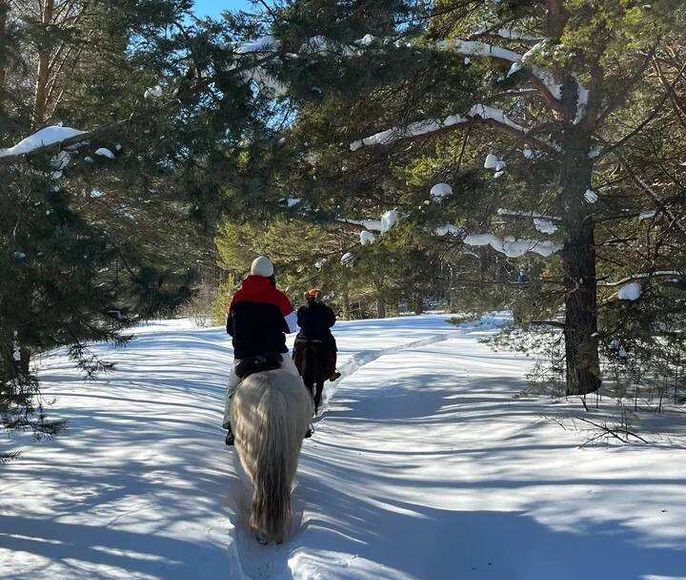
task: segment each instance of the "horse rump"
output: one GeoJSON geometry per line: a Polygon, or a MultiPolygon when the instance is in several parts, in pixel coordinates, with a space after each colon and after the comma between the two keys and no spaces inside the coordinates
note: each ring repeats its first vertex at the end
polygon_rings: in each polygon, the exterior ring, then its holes
{"type": "Polygon", "coordinates": [[[291,488],[297,467],[299,452],[312,412],[312,402],[300,378],[281,369],[249,375],[242,383],[235,395],[232,410],[236,449],[243,467],[254,485],[250,522],[251,529],[260,541],[282,543],[291,514],[291,488]]]}

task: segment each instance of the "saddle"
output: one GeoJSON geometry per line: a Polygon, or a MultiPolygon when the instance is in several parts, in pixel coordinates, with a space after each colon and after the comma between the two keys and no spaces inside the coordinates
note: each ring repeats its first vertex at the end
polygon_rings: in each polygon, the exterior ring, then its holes
{"type": "Polygon", "coordinates": [[[253,374],[277,369],[281,368],[284,359],[280,353],[267,353],[241,359],[236,365],[234,370],[237,376],[242,380],[253,374]]]}

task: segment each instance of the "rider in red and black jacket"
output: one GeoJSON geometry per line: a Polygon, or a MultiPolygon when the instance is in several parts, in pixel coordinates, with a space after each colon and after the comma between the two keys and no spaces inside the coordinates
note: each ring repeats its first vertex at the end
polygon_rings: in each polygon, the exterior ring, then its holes
{"type": "MultiPolygon", "coordinates": [[[[245,359],[275,353],[284,354],[288,352],[285,335],[297,331],[297,317],[289,298],[276,288],[273,265],[268,258],[261,256],[254,260],[251,269],[251,274],[244,280],[240,289],[234,296],[228,308],[226,328],[228,334],[232,336],[235,359],[226,389],[225,407],[222,426],[227,430],[226,445],[233,445],[234,439],[231,428],[231,399],[241,380],[235,370],[245,359]]],[[[298,378],[299,374],[290,356],[283,356],[280,367],[298,378]]]]}
{"type": "Polygon", "coordinates": [[[268,353],[287,353],[285,335],[297,331],[296,315],[290,301],[286,295],[275,287],[273,278],[260,275],[250,275],[244,280],[240,289],[234,296],[231,302],[227,318],[227,332],[232,335],[235,359],[242,359],[268,353]]]}

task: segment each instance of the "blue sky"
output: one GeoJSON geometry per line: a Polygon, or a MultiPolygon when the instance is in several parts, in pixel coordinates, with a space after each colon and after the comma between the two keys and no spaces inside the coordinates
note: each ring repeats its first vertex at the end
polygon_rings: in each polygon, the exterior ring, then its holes
{"type": "Polygon", "coordinates": [[[230,10],[247,9],[251,8],[250,0],[195,0],[195,12],[200,16],[215,16],[219,14],[224,10],[230,10]]]}

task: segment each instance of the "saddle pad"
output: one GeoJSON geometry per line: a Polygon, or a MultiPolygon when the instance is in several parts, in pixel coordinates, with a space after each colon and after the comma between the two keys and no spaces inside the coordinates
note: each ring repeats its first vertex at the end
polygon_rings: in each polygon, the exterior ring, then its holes
{"type": "Polygon", "coordinates": [[[283,360],[282,354],[276,353],[266,353],[266,354],[242,359],[237,363],[234,370],[237,376],[242,380],[252,374],[281,368],[283,360]]]}

